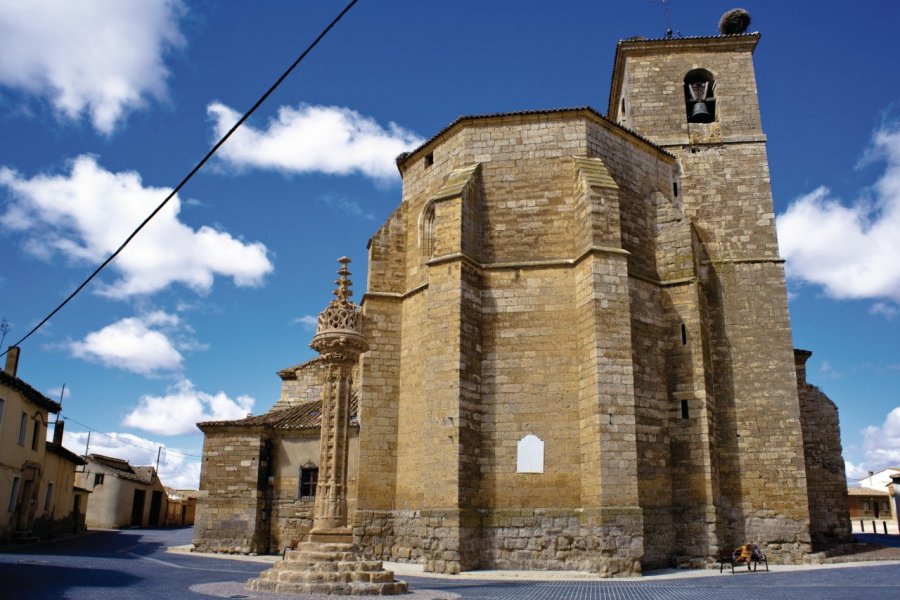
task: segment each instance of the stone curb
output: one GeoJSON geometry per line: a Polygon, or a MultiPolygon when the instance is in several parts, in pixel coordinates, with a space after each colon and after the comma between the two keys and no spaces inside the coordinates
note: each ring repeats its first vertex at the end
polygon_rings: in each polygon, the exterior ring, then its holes
{"type": "MultiPolygon", "coordinates": [[[[465,571],[455,575],[424,572],[424,565],[383,561],[384,568],[393,572],[398,577],[411,577],[449,580],[526,581],[651,581],[720,576],[757,575],[765,574],[765,571],[749,572],[743,569],[735,571],[734,575],[729,572],[719,573],[718,567],[707,569],[668,569],[649,571],[639,577],[619,577],[612,579],[603,579],[592,573],[572,571],[523,571],[491,570],[465,571]]],[[[884,560],[837,563],[833,564],[770,565],[770,572],[775,573],[885,565],[900,565],[900,560],[884,560]]],[[[271,564],[281,559],[281,555],[250,555],[191,552],[192,545],[168,547],[167,552],[193,555],[198,557],[226,559],[271,564]]]]}

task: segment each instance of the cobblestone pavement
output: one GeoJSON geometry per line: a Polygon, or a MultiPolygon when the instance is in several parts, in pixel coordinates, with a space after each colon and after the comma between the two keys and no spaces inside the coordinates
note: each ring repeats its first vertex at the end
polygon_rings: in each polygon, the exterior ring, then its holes
{"type": "MultiPolygon", "coordinates": [[[[243,584],[269,566],[272,559],[239,560],[166,552],[166,548],[190,542],[190,529],[180,530],[141,530],[100,532],[78,538],[0,553],[0,599],[134,600],[198,598],[268,599],[285,598],[323,598],[312,596],[301,597],[248,592],[243,584]]],[[[825,600],[900,598],[900,562],[801,568],[772,565],[772,572],[719,574],[717,570],[656,575],[631,580],[557,579],[566,575],[548,573],[545,581],[514,579],[516,573],[505,574],[506,579],[476,579],[480,574],[468,573],[463,577],[427,577],[410,574],[400,575],[416,593],[404,596],[403,600],[451,600],[455,599],[506,600],[635,600],[656,599],[719,600],[772,600],[776,599],[825,600]]]]}

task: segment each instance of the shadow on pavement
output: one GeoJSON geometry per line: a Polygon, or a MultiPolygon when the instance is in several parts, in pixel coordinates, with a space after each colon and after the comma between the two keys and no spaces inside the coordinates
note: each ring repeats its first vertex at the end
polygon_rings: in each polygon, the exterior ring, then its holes
{"type": "Polygon", "coordinates": [[[7,598],[65,598],[67,590],[77,587],[120,588],[137,584],[142,579],[119,571],[103,569],[90,569],[63,567],[47,564],[30,564],[26,561],[15,563],[0,563],[0,579],[3,583],[0,592],[0,597],[7,598]]]}
{"type": "Polygon", "coordinates": [[[39,555],[129,558],[133,559],[136,555],[143,556],[152,554],[168,547],[168,542],[148,536],[146,530],[133,530],[111,531],[103,530],[57,541],[53,540],[19,547],[11,546],[4,547],[3,553],[26,556],[31,555],[39,555]]]}

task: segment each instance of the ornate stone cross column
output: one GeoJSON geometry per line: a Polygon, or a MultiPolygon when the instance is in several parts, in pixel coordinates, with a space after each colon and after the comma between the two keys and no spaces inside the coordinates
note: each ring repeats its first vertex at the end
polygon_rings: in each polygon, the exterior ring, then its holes
{"type": "Polygon", "coordinates": [[[308,541],[300,543],[298,550],[286,550],[284,559],[248,582],[247,587],[252,590],[292,594],[369,595],[405,594],[409,590],[406,582],[395,580],[393,572],[384,570],[382,562],[365,558],[359,547],[352,543],[352,530],[348,527],[347,500],[348,435],[352,369],[358,358],[368,347],[358,306],[350,302],[349,258],[342,257],[334,298],[319,316],[317,330],[310,346],[320,354],[325,363],[326,379],[322,394],[319,476],[314,507],[314,522],[308,541]]]}
{"type": "Polygon", "coordinates": [[[347,517],[347,473],[349,442],[348,438],[352,369],[361,354],[369,348],[363,330],[362,316],[357,305],[349,301],[352,294],[348,268],[351,259],[342,256],[334,299],[319,316],[316,333],[310,345],[324,360],[327,374],[322,396],[319,475],[314,508],[314,522],[310,537],[310,541],[335,542],[352,541],[352,536],[347,517]]]}

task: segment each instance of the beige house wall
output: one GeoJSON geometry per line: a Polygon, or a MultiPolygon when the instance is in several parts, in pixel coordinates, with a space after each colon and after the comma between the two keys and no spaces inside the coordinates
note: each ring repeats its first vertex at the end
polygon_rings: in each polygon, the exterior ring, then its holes
{"type": "Polygon", "coordinates": [[[18,391],[0,385],[0,396],[3,400],[3,413],[0,419],[0,539],[9,538],[15,534],[17,527],[16,520],[23,511],[32,510],[32,521],[40,516],[43,508],[41,492],[44,487],[43,478],[46,437],[46,424],[48,420],[48,411],[26,401],[18,391]],[[11,495],[15,478],[19,478],[18,496],[11,501],[15,510],[9,511],[11,495]],[[26,428],[23,445],[18,444],[21,419],[25,415],[26,428]],[[31,448],[35,433],[35,427],[38,427],[36,448],[31,448]],[[34,472],[34,478],[29,485],[25,481],[34,472]],[[26,467],[34,468],[26,473],[26,467]]]}
{"type": "Polygon", "coordinates": [[[87,508],[85,522],[88,527],[99,528],[126,528],[132,526],[132,513],[135,490],[143,490],[145,494],[140,526],[145,527],[150,526],[152,497],[154,492],[162,492],[158,518],[158,526],[162,526],[165,520],[167,496],[164,487],[157,477],[149,484],[117,477],[113,470],[104,468],[102,464],[89,461],[82,473],[78,473],[75,485],[91,491],[87,508]],[[103,482],[95,485],[95,474],[103,474],[103,482]]]}

